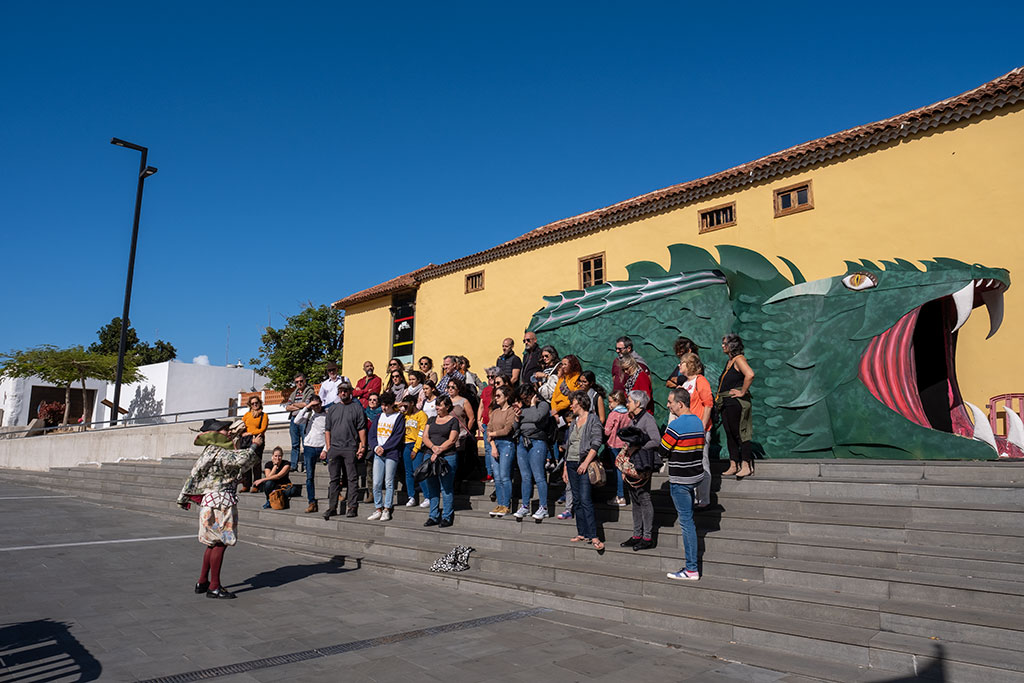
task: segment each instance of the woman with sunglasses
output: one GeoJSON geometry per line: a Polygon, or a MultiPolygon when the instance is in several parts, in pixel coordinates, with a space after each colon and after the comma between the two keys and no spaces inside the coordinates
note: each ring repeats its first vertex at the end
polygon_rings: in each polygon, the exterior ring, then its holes
{"type": "MultiPolygon", "coordinates": [[[[243,417],[246,430],[244,435],[239,441],[239,447],[245,448],[254,443],[254,436],[263,436],[269,427],[269,419],[263,410],[263,404],[260,396],[252,396],[249,400],[249,410],[243,417]]],[[[247,492],[251,489],[254,479],[259,479],[259,464],[263,451],[263,443],[261,439],[259,447],[253,446],[257,457],[257,465],[242,472],[242,492],[247,492]]]]}
{"type": "Polygon", "coordinates": [[[418,363],[419,371],[423,373],[427,379],[431,380],[436,384],[438,380],[438,375],[433,369],[433,362],[431,358],[426,356],[424,356],[419,359],[418,363]]]}
{"type": "Polygon", "coordinates": [[[396,402],[401,402],[404,397],[407,390],[407,385],[403,369],[396,369],[390,371],[387,390],[394,394],[396,402]]]}

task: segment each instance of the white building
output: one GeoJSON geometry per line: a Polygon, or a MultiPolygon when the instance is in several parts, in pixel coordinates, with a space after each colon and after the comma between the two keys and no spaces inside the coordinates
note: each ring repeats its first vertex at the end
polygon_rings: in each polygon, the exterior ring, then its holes
{"type": "MultiPolygon", "coordinates": [[[[167,414],[203,411],[178,416],[178,421],[224,416],[237,407],[239,393],[260,389],[270,380],[249,368],[192,364],[173,360],[139,367],[144,380],[121,387],[120,405],[129,412],[124,418],[131,423],[154,423],[174,422],[176,418],[167,414]]],[[[40,401],[64,400],[64,391],[36,377],[0,380],[0,405],[3,409],[2,426],[26,426],[35,415],[40,401]]],[[[111,410],[101,403],[104,399],[113,402],[114,384],[95,380],[86,380],[87,405],[86,418],[94,422],[109,421],[111,410]]],[[[79,385],[72,388],[72,423],[81,416],[81,390],[79,385]]],[[[238,412],[239,416],[247,410],[244,406],[238,412]]]]}

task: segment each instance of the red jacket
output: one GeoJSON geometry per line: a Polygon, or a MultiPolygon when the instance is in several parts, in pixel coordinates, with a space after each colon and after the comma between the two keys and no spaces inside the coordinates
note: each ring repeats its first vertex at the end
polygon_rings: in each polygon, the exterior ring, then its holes
{"type": "Polygon", "coordinates": [[[363,378],[358,381],[356,386],[353,391],[353,396],[357,398],[365,409],[368,405],[368,395],[375,393],[379,394],[381,392],[382,384],[381,378],[374,374],[363,378]]]}
{"type": "MultiPolygon", "coordinates": [[[[654,410],[653,391],[649,372],[645,369],[641,368],[632,390],[638,390],[646,393],[649,399],[647,407],[647,411],[653,414],[654,410]]],[[[625,379],[624,377],[622,389],[625,393],[625,379]]]]}

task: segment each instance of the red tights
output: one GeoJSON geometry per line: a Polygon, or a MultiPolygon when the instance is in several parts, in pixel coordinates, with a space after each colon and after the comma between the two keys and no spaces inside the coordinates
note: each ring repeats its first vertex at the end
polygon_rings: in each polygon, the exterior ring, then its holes
{"type": "Polygon", "coordinates": [[[215,590],[220,588],[220,572],[223,560],[224,552],[227,546],[221,545],[207,547],[204,555],[199,583],[206,583],[209,575],[209,590],[215,590]]]}

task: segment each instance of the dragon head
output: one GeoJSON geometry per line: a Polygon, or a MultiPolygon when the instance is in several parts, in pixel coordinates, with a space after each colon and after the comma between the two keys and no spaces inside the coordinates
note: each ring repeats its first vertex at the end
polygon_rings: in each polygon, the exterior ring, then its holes
{"type": "Polygon", "coordinates": [[[942,258],[924,262],[924,271],[905,260],[883,261],[881,267],[870,261],[849,262],[845,275],[793,285],[774,294],[761,307],[771,322],[781,313],[801,328],[800,339],[781,374],[790,377],[800,392],[773,391],[767,402],[776,409],[808,413],[793,421],[790,430],[804,439],[792,447],[797,451],[812,452],[830,447],[837,454],[877,457],[937,457],[993,457],[992,448],[1002,455],[1024,458],[1024,426],[1015,414],[1007,417],[1011,424],[1009,439],[995,439],[984,412],[963,400],[956,375],[956,351],[958,332],[976,307],[986,306],[990,320],[989,338],[998,330],[1003,314],[1003,295],[1010,283],[1008,271],[942,258]],[[827,415],[831,428],[828,434],[808,428],[827,415]],[[955,440],[956,436],[969,437],[988,445],[955,440]]]}

